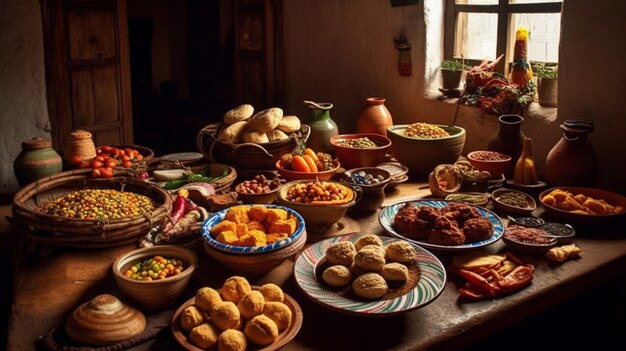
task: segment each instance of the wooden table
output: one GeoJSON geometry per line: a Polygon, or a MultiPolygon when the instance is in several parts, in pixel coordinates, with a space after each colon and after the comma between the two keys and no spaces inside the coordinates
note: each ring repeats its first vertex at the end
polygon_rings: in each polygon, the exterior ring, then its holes
{"type": "MultiPolygon", "coordinates": [[[[459,349],[476,342],[597,285],[626,273],[626,235],[623,225],[579,232],[575,241],[583,250],[581,259],[568,261],[560,265],[550,265],[540,256],[530,258],[536,266],[535,278],[530,286],[515,294],[493,300],[459,304],[456,280],[449,277],[443,292],[434,302],[422,308],[399,316],[380,318],[368,318],[346,315],[321,307],[308,299],[297,287],[292,277],[293,261],[287,261],[264,277],[251,279],[252,284],[275,282],[300,303],[304,314],[304,324],[296,337],[284,350],[325,350],[348,349],[358,350],[459,349]]],[[[111,249],[95,250],[56,249],[42,257],[40,250],[34,250],[21,239],[17,246],[14,271],[13,300],[9,318],[7,350],[34,350],[36,338],[54,325],[61,323],[70,310],[101,292],[118,293],[111,271],[111,263],[120,255],[135,248],[131,245],[111,249]]],[[[199,249],[200,268],[194,273],[193,281],[181,301],[190,296],[201,286],[220,286],[230,274],[199,249]]],[[[404,183],[389,193],[383,206],[405,199],[415,199],[429,195],[429,191],[421,188],[424,184],[404,183]]],[[[375,214],[355,218],[364,233],[384,234],[375,214]]],[[[156,344],[149,346],[154,349],[170,350],[178,348],[170,332],[166,331],[160,335],[156,344]]],[[[4,216],[10,213],[9,206],[1,207],[2,220],[0,231],[2,235],[17,235],[6,225],[4,216]]],[[[500,241],[488,247],[488,251],[495,252],[505,249],[500,241]]],[[[445,264],[450,256],[437,254],[445,264]]]]}

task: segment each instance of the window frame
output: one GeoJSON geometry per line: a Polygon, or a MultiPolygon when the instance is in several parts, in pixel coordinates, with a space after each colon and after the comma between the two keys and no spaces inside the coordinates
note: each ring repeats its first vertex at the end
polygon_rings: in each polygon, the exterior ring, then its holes
{"type": "MultiPolygon", "coordinates": [[[[498,15],[496,37],[497,35],[496,51],[497,55],[504,53],[504,59],[499,62],[495,69],[496,72],[505,73],[505,63],[512,62],[513,48],[514,43],[512,35],[516,29],[512,28],[511,14],[522,13],[562,13],[562,9],[563,1],[559,2],[529,3],[509,3],[509,0],[498,0],[498,4],[487,5],[469,4],[456,4],[456,0],[446,0],[445,4],[444,33],[444,58],[454,58],[461,59],[461,57],[453,57],[455,49],[455,39],[457,28],[458,15],[462,12],[467,13],[494,13],[498,15]]],[[[463,58],[468,65],[476,65],[480,63],[480,60],[463,58]]]]}

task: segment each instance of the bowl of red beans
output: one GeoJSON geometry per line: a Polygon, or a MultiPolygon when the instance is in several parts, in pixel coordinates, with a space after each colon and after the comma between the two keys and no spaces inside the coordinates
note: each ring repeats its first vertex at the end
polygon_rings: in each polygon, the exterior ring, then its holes
{"type": "Polygon", "coordinates": [[[193,272],[197,265],[197,255],[189,249],[178,246],[168,245],[159,245],[134,250],[119,257],[113,264],[112,268],[115,279],[119,288],[126,297],[139,307],[145,310],[152,311],[161,310],[175,304],[189,283],[193,272]]]}
{"type": "Polygon", "coordinates": [[[557,244],[557,238],[549,232],[543,229],[534,227],[528,227],[517,225],[509,225],[506,229],[502,237],[502,239],[506,246],[513,250],[529,254],[541,254],[546,252],[557,244]]]}
{"type": "Polygon", "coordinates": [[[498,178],[510,167],[512,159],[510,156],[494,151],[479,150],[471,152],[466,156],[472,166],[481,171],[486,171],[490,173],[493,178],[498,178]]]}

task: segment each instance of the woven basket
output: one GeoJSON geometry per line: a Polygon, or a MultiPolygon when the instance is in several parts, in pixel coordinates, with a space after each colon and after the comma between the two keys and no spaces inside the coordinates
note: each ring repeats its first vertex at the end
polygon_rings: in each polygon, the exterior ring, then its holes
{"type": "Polygon", "coordinates": [[[231,144],[216,140],[220,130],[224,125],[220,123],[205,126],[198,134],[196,140],[196,144],[199,151],[204,154],[207,159],[229,164],[239,169],[266,170],[275,170],[275,164],[283,154],[291,152],[302,141],[306,142],[310,133],[310,126],[303,124],[300,131],[290,134],[289,139],[260,144],[251,143],[231,144]]]}
{"type": "Polygon", "coordinates": [[[90,178],[91,169],[78,169],[54,175],[29,184],[16,194],[13,201],[12,212],[14,218],[22,227],[22,232],[37,242],[52,246],[64,246],[88,248],[94,248],[118,246],[135,241],[139,237],[145,235],[152,227],[165,221],[171,211],[172,203],[170,195],[159,187],[147,182],[127,177],[125,172],[116,170],[114,178],[90,178]],[[63,196],[67,193],[82,189],[112,189],[120,191],[129,191],[147,196],[155,202],[155,211],[145,216],[106,220],[96,220],[76,219],[42,213],[36,209],[48,202],[63,196]]]}

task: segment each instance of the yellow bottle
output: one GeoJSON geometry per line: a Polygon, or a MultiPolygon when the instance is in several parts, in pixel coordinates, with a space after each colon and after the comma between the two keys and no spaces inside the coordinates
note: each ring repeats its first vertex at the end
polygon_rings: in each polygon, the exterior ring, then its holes
{"type": "Polygon", "coordinates": [[[537,184],[538,180],[532,152],[532,138],[526,138],[524,142],[523,149],[519,159],[518,159],[515,167],[514,178],[514,182],[520,184],[526,185],[530,185],[537,184]]]}

